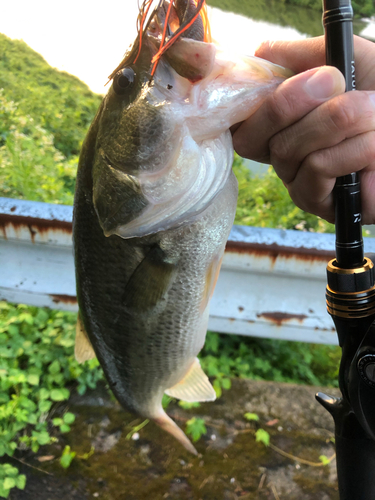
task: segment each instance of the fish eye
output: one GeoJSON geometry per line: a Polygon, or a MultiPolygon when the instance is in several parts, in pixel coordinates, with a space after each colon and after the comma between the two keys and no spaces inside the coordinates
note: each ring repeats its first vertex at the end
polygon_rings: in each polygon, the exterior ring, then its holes
{"type": "Polygon", "coordinates": [[[125,67],[117,72],[113,80],[113,88],[116,94],[121,95],[126,93],[131,90],[134,84],[135,78],[135,74],[134,70],[130,67],[125,67]]]}

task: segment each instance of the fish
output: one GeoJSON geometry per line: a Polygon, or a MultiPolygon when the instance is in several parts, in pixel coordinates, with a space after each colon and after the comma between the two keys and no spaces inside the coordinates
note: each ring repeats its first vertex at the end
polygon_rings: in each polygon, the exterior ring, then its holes
{"type": "Polygon", "coordinates": [[[197,451],[183,431],[167,414],[162,406],[163,394],[186,401],[214,401],[216,394],[197,357],[204,344],[209,316],[209,304],[218,276],[226,244],[235,216],[238,186],[232,170],[233,148],[230,127],[251,115],[259,106],[265,97],[291,74],[288,70],[258,58],[229,54],[211,42],[205,0],[144,0],[139,11],[136,39],[110,77],[111,85],[100,106],[82,146],[77,174],[73,218],[73,234],[78,310],[75,356],[81,362],[97,356],[110,388],[121,405],[127,410],[152,421],[171,434],[189,451],[196,455],[197,451]]]}

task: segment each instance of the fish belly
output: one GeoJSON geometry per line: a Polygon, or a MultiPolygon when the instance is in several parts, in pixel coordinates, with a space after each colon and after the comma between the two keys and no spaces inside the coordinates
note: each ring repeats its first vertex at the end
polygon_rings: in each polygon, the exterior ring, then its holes
{"type": "Polygon", "coordinates": [[[224,187],[214,198],[209,206],[192,220],[176,228],[140,238],[124,239],[114,235],[105,238],[92,203],[91,187],[83,175],[78,176],[73,227],[76,269],[77,291],[81,320],[102,366],[110,386],[118,400],[125,408],[146,418],[156,419],[160,415],[162,394],[180,381],[189,370],[195,358],[203,346],[207,328],[209,299],[212,294],[224,249],[234,219],[237,196],[237,182],[232,172],[224,187]]]}

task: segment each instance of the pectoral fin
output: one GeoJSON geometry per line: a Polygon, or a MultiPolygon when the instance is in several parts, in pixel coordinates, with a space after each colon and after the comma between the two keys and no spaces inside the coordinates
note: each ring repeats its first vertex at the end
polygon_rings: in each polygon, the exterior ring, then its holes
{"type": "Polygon", "coordinates": [[[145,257],[135,270],[127,284],[123,298],[124,305],[131,311],[141,313],[152,309],[161,304],[172,284],[177,272],[176,266],[172,263],[166,261],[164,252],[158,247],[153,247],[148,252],[145,257]]]}
{"type": "Polygon", "coordinates": [[[82,322],[78,314],[78,318],[76,326],[75,351],[75,357],[78,363],[82,363],[88,360],[95,358],[96,355],[85,330],[82,322]]]}
{"type": "Polygon", "coordinates": [[[190,369],[183,379],[174,386],[166,390],[165,393],[170,396],[189,402],[193,402],[214,401],[216,398],[216,394],[207,376],[203,371],[197,358],[196,357],[190,369]]]}

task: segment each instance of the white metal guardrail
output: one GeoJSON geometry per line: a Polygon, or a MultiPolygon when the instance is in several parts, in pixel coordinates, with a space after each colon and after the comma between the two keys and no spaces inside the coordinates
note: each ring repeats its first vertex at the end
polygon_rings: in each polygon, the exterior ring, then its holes
{"type": "MultiPolygon", "coordinates": [[[[209,328],[214,331],[252,336],[331,344],[337,343],[334,327],[325,307],[326,264],[334,255],[334,235],[238,226],[234,226],[228,242],[219,279],[211,302],[209,328]]],[[[72,207],[19,200],[0,198],[0,300],[73,311],[77,311],[72,243],[72,207]]],[[[375,239],[365,238],[365,252],[375,252],[375,239]]]]}

